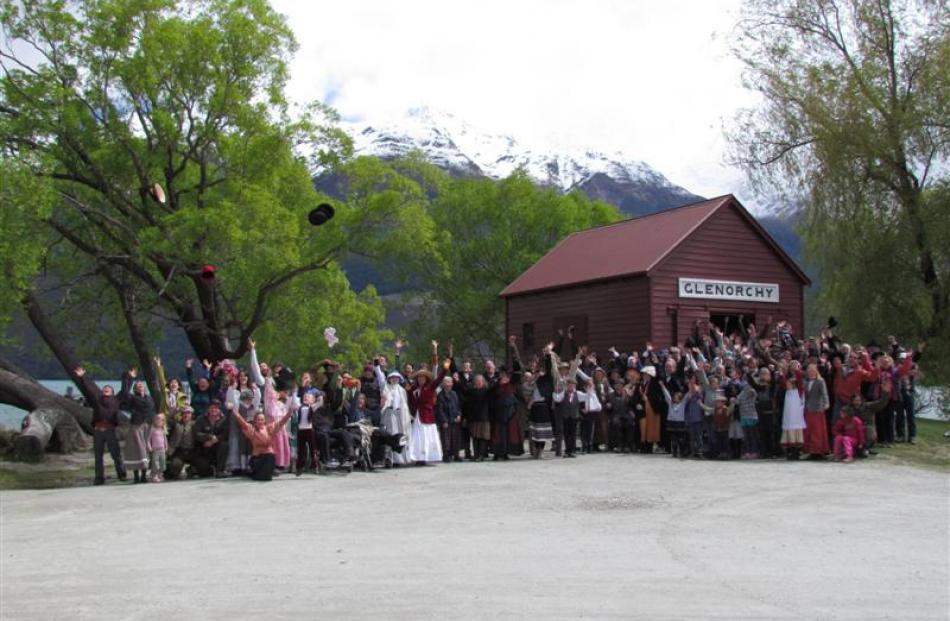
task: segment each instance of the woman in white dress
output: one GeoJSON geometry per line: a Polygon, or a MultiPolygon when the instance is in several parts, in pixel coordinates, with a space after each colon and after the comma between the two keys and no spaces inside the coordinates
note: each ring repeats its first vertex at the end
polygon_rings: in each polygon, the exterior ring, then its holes
{"type": "Polygon", "coordinates": [[[781,443],[785,449],[787,460],[798,460],[804,441],[804,431],[806,427],[805,416],[804,380],[799,363],[793,361],[789,369],[786,381],[786,390],[783,410],[781,443]]]}
{"type": "MultiPolygon", "coordinates": [[[[402,377],[398,372],[394,371],[385,376],[378,360],[374,364],[374,370],[377,380],[377,384],[381,387],[380,398],[380,405],[381,409],[380,424],[383,430],[393,435],[401,434],[408,439],[411,423],[411,418],[406,390],[399,384],[402,377]]],[[[405,465],[411,463],[406,446],[397,451],[387,447],[385,451],[387,460],[391,459],[392,465],[405,465]]]]}

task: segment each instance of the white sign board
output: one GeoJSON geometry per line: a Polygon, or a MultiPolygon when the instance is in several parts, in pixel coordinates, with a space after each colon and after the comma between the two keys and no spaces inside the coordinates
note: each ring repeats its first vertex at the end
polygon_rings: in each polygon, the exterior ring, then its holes
{"type": "Polygon", "coordinates": [[[695,298],[774,303],[779,303],[779,285],[772,283],[757,283],[713,280],[694,278],[679,278],[679,298],[695,298]]]}

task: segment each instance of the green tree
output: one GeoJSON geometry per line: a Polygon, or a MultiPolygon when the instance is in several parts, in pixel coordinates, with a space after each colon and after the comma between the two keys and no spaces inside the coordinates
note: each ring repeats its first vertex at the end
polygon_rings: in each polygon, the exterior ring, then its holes
{"type": "MultiPolygon", "coordinates": [[[[745,65],[745,85],[761,95],[761,104],[740,113],[728,134],[733,150],[732,159],[744,167],[757,189],[779,193],[804,209],[803,233],[807,258],[819,268],[822,290],[815,305],[824,313],[841,315],[846,336],[865,339],[893,332],[906,339],[923,338],[934,342],[931,352],[947,351],[950,322],[950,263],[945,239],[950,207],[946,190],[950,139],[950,16],[945,2],[902,0],[748,0],[739,24],[736,52],[745,65]]],[[[946,369],[937,356],[929,355],[931,369],[946,369]]]]}
{"type": "Polygon", "coordinates": [[[46,255],[48,239],[43,220],[49,213],[54,200],[54,194],[47,180],[35,176],[29,168],[9,158],[0,158],[0,272],[4,286],[4,293],[0,300],[0,331],[7,324],[12,314],[20,308],[20,302],[30,289],[46,255]]]}
{"type": "Polygon", "coordinates": [[[504,302],[498,295],[503,289],[569,233],[619,220],[620,215],[616,208],[604,203],[592,201],[578,191],[563,195],[553,188],[540,188],[521,171],[499,181],[484,179],[445,179],[431,205],[430,215],[438,231],[436,238],[438,261],[433,261],[419,276],[423,296],[413,304],[418,318],[411,325],[419,346],[425,345],[431,337],[440,340],[453,339],[459,351],[477,348],[483,353],[492,352],[495,356],[504,351],[504,302]]]}
{"type": "MultiPolygon", "coordinates": [[[[151,0],[139,2],[33,0],[0,2],[3,39],[0,43],[0,147],[4,156],[27,168],[56,194],[44,225],[94,270],[83,282],[88,295],[103,283],[112,290],[116,316],[123,322],[140,365],[147,370],[154,340],[165,321],[183,330],[199,359],[241,358],[249,336],[279,316],[297,292],[295,281],[318,272],[327,273],[307,283],[324,282],[352,309],[363,303],[366,317],[377,317],[373,292],[357,296],[345,290],[336,258],[344,255],[351,240],[385,247],[389,239],[409,235],[393,223],[412,224],[390,211],[391,205],[371,200],[338,206],[336,217],[318,230],[310,226],[307,213],[321,201],[310,180],[316,166],[337,164],[350,153],[349,139],[335,127],[336,113],[318,104],[296,111],[284,98],[288,59],[297,46],[286,21],[263,0],[151,0]],[[205,265],[216,266],[216,279],[205,278],[205,265]],[[154,184],[165,190],[161,201],[154,184]]],[[[368,335],[366,321],[353,323],[354,334],[368,335]]],[[[310,311],[307,321],[330,324],[310,311]]],[[[327,304],[317,307],[328,313],[336,310],[327,304]]],[[[311,328],[283,324],[285,330],[311,328]]],[[[68,372],[72,364],[57,354],[68,372]]]]}

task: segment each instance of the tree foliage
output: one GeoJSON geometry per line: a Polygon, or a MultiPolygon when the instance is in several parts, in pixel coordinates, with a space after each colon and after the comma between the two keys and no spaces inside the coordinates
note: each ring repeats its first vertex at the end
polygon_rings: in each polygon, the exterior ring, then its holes
{"type": "Polygon", "coordinates": [[[932,341],[931,369],[945,369],[940,356],[950,342],[950,260],[946,244],[950,207],[947,190],[950,146],[950,16],[945,2],[924,0],[748,0],[739,26],[736,53],[746,66],[745,85],[762,95],[761,105],[741,113],[729,132],[733,160],[743,166],[758,189],[785,195],[791,202],[803,205],[805,255],[819,269],[822,288],[816,305],[820,312],[842,316],[844,333],[859,340],[894,332],[905,339],[923,338],[932,341]]]}
{"type": "Polygon", "coordinates": [[[47,238],[42,220],[49,214],[54,198],[53,192],[46,180],[36,177],[28,168],[9,158],[0,158],[0,272],[5,291],[0,299],[0,329],[6,324],[11,314],[19,305],[19,301],[32,285],[47,251],[47,238]]]}
{"type": "MultiPolygon", "coordinates": [[[[154,322],[170,322],[184,331],[198,356],[214,359],[242,356],[248,336],[279,317],[301,293],[294,281],[318,271],[326,273],[304,283],[305,290],[322,281],[329,288],[322,295],[340,295],[336,308],[321,305],[322,312],[367,310],[367,317],[378,317],[374,292],[350,293],[335,258],[344,254],[351,238],[385,244],[388,237],[406,233],[374,225],[394,215],[372,202],[338,206],[337,217],[317,230],[308,224],[307,214],[321,199],[310,181],[315,166],[337,163],[349,153],[349,139],[335,127],[336,113],[317,104],[295,112],[284,97],[288,60],[297,45],[287,24],[264,0],[153,0],[138,2],[35,0],[0,2],[3,38],[0,44],[0,146],[5,161],[13,159],[56,197],[42,220],[48,231],[81,256],[95,274],[83,280],[88,293],[104,283],[111,287],[140,360],[147,361],[154,322]],[[202,276],[205,264],[218,268],[213,282],[202,276]],[[164,188],[165,202],[158,201],[152,189],[156,182],[164,188]]],[[[320,320],[311,307],[307,321],[320,320]]]]}
{"type": "Polygon", "coordinates": [[[499,181],[481,178],[453,178],[421,160],[417,153],[406,158],[387,162],[371,158],[359,158],[341,169],[346,174],[343,191],[349,204],[380,203],[373,212],[397,214],[406,221],[404,226],[390,225],[406,234],[393,237],[389,245],[381,249],[367,246],[361,251],[374,260],[382,271],[404,281],[411,288],[401,310],[410,318],[406,332],[412,336],[409,355],[427,360],[430,340],[453,340],[457,350],[497,354],[504,351],[504,304],[498,293],[570,232],[619,220],[620,214],[614,206],[590,200],[578,191],[564,196],[554,189],[539,187],[521,171],[499,181]]]}

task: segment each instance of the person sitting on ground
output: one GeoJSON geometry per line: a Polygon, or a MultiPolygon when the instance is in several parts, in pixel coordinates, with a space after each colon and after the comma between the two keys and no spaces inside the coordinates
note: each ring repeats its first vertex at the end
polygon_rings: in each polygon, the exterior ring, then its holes
{"type": "Polygon", "coordinates": [[[274,422],[267,423],[265,415],[261,412],[255,415],[253,424],[247,422],[241,417],[237,417],[237,422],[242,432],[248,440],[251,446],[251,455],[250,464],[251,478],[258,481],[269,481],[273,478],[275,466],[274,446],[273,437],[283,428],[293,415],[293,411],[287,411],[282,418],[274,422]]]}
{"type": "Polygon", "coordinates": [[[213,476],[218,479],[226,476],[226,463],[227,459],[229,422],[227,418],[221,411],[220,402],[215,398],[209,404],[207,413],[196,421],[195,426],[196,453],[193,460],[193,466],[197,475],[201,477],[213,476]]]}
{"type": "Polygon", "coordinates": [[[889,404],[891,385],[882,386],[880,398],[874,401],[865,402],[860,392],[852,395],[848,403],[853,415],[860,419],[863,424],[865,438],[862,447],[861,456],[878,454],[873,448],[877,439],[875,420],[877,413],[889,404]]]}
{"type": "Polygon", "coordinates": [[[843,460],[846,464],[853,461],[856,450],[861,450],[865,443],[864,425],[860,418],[856,417],[854,409],[849,405],[841,409],[841,416],[835,424],[833,429],[834,441],[834,461],[843,460]]]}
{"type": "Polygon", "coordinates": [[[168,444],[168,453],[166,459],[166,470],[163,476],[168,479],[177,479],[186,467],[191,467],[195,445],[193,409],[190,405],[186,405],[181,408],[178,419],[168,419],[171,426],[168,444]]]}

